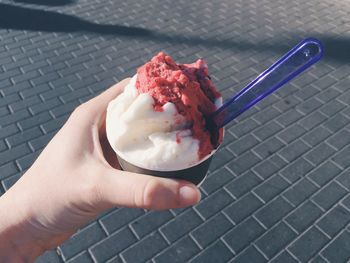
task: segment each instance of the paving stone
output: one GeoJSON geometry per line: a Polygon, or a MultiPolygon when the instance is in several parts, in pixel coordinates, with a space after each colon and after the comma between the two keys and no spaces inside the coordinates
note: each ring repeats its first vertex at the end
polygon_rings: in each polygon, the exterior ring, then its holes
{"type": "Polygon", "coordinates": [[[341,234],[331,242],[329,246],[322,251],[322,255],[330,262],[347,262],[350,258],[350,235],[349,231],[345,231],[341,234]]]}
{"type": "Polygon", "coordinates": [[[298,158],[280,172],[284,177],[285,178],[291,182],[294,182],[301,178],[305,175],[311,170],[313,169],[313,166],[303,158],[298,158]]]}
{"type": "Polygon", "coordinates": [[[309,197],[315,192],[318,190],[318,187],[306,178],[303,178],[299,181],[289,189],[283,193],[283,196],[296,206],[297,206],[307,199],[309,197]]]}
{"type": "Polygon", "coordinates": [[[271,263],[294,263],[299,262],[295,259],[285,250],[286,251],[284,251],[272,260],[271,259],[271,263]]]}
{"type": "Polygon", "coordinates": [[[89,262],[93,263],[93,261],[91,257],[88,253],[89,252],[83,251],[85,252],[81,253],[67,261],[65,262],[72,263],[91,263],[89,262]]]}
{"type": "Polygon", "coordinates": [[[245,172],[251,168],[256,164],[262,160],[257,156],[257,155],[250,151],[249,151],[237,158],[228,163],[228,168],[233,171],[236,175],[239,175],[245,172]]]}
{"type": "Polygon", "coordinates": [[[302,139],[309,144],[309,145],[314,146],[322,142],[332,134],[330,131],[322,126],[318,126],[303,136],[302,139]]]}
{"type": "Polygon", "coordinates": [[[155,257],[154,261],[157,263],[163,263],[176,262],[180,263],[185,262],[197,254],[200,250],[193,240],[187,236],[186,236],[170,246],[166,249],[159,255],[155,257]]]}
{"type": "Polygon", "coordinates": [[[2,183],[3,186],[6,191],[10,189],[18,180],[21,176],[21,175],[17,173],[17,174],[11,176],[3,180],[2,183]]]}
{"type": "Polygon", "coordinates": [[[289,227],[284,223],[282,222],[272,228],[260,238],[257,240],[256,244],[263,253],[271,259],[274,256],[282,249],[293,239],[298,235],[289,227]]]}
{"type": "Polygon", "coordinates": [[[114,211],[101,218],[100,221],[106,231],[110,234],[124,226],[130,223],[135,219],[140,216],[144,214],[144,211],[141,209],[136,209],[122,208],[114,211]]]}
{"type": "Polygon", "coordinates": [[[238,263],[251,262],[261,263],[262,262],[267,262],[267,261],[264,257],[255,247],[251,246],[250,247],[234,259],[232,262],[238,263]]]}
{"type": "Polygon", "coordinates": [[[308,173],[308,178],[309,178],[318,185],[321,186],[325,185],[327,183],[331,180],[341,172],[341,169],[336,166],[336,165],[329,161],[326,162],[319,166],[313,171],[309,174],[308,173]]]}
{"type": "Polygon", "coordinates": [[[262,141],[272,136],[278,132],[278,131],[282,130],[282,126],[275,121],[270,121],[272,122],[267,123],[253,131],[253,134],[262,141]]]}
{"type": "Polygon", "coordinates": [[[278,197],[269,203],[256,213],[256,218],[263,224],[267,227],[270,227],[280,220],[288,213],[293,209],[292,205],[290,204],[281,197],[278,197]]]}
{"type": "Polygon", "coordinates": [[[174,242],[175,241],[193,229],[202,223],[202,221],[200,217],[191,209],[190,209],[175,218],[167,223],[167,224],[160,228],[160,230],[164,235],[170,242],[174,242]]]}
{"type": "MultiPolygon", "coordinates": [[[[137,241],[136,237],[133,234],[129,228],[125,227],[120,230],[114,233],[103,239],[99,242],[93,245],[89,250],[91,254],[95,261],[100,262],[105,262],[106,260],[111,258],[119,253],[129,247],[137,241]]],[[[155,239],[151,237],[144,240],[157,241],[159,239],[155,239]]],[[[136,248],[133,253],[139,253],[136,248]]],[[[160,244],[155,242],[155,245],[160,244]]]]}
{"type": "Polygon", "coordinates": [[[274,164],[273,160],[264,160],[264,161],[257,165],[252,169],[258,176],[264,179],[266,179],[270,177],[276,173],[279,169],[279,167],[278,166],[274,164]]]}
{"type": "Polygon", "coordinates": [[[327,142],[338,150],[342,149],[344,147],[349,144],[350,144],[350,132],[346,130],[342,129],[344,130],[342,130],[338,132],[327,140],[327,142]]]}
{"type": "Polygon", "coordinates": [[[323,212],[319,207],[310,201],[306,201],[294,211],[289,215],[286,218],[286,222],[291,225],[294,229],[301,233],[307,228],[313,224],[317,219],[319,219],[323,212]]]}
{"type": "Polygon", "coordinates": [[[346,209],[343,207],[339,205],[337,205],[328,212],[317,224],[325,233],[332,237],[333,237],[350,222],[350,212],[346,209]]]}
{"type": "Polygon", "coordinates": [[[233,221],[237,224],[253,213],[256,210],[264,204],[261,200],[251,193],[249,193],[243,197],[234,202],[234,203],[223,210],[226,215],[233,221]]]}
{"type": "MultiPolygon", "coordinates": [[[[327,117],[325,115],[318,111],[316,111],[312,113],[307,115],[306,117],[299,121],[299,124],[304,128],[307,130],[310,130],[323,123],[327,120],[327,117]]],[[[326,128],[328,128],[327,125],[326,128]]]]}
{"type": "Polygon", "coordinates": [[[202,216],[205,218],[208,218],[216,213],[221,210],[233,201],[232,197],[225,191],[221,189],[203,200],[197,205],[196,204],[195,208],[200,214],[202,216]]]}
{"type": "Polygon", "coordinates": [[[240,139],[236,140],[231,144],[227,147],[237,156],[238,156],[242,154],[260,142],[254,136],[249,133],[245,136],[241,137],[240,139]]]}
{"type": "Polygon", "coordinates": [[[332,182],[326,186],[312,198],[316,203],[322,207],[327,210],[328,209],[341,198],[348,192],[337,183],[336,182],[332,182]]]}
{"type": "Polygon", "coordinates": [[[336,115],[325,122],[323,125],[330,130],[330,131],[335,132],[338,130],[339,130],[346,125],[350,123],[350,120],[341,114],[338,114],[336,115]]]}
{"type": "Polygon", "coordinates": [[[308,151],[309,147],[310,146],[308,146],[300,140],[297,140],[283,148],[280,152],[280,155],[288,161],[291,162],[307,151],[308,151]]]}
{"type": "Polygon", "coordinates": [[[137,218],[134,222],[130,224],[130,226],[134,231],[139,239],[141,239],[146,235],[150,233],[157,228],[173,219],[173,215],[168,211],[157,212],[153,211],[155,212],[149,212],[144,215],[141,217],[137,218]]]}
{"type": "Polygon", "coordinates": [[[193,263],[206,263],[215,262],[222,263],[226,262],[233,256],[232,253],[225,245],[221,240],[219,240],[205,250],[200,254],[188,262],[193,263]]]}
{"type": "Polygon", "coordinates": [[[298,238],[295,243],[294,243],[288,248],[300,261],[305,262],[309,260],[311,258],[328,242],[328,238],[321,232],[320,232],[317,228],[313,227],[309,229],[298,238]],[[304,249],[307,248],[309,249],[304,249]]]}
{"type": "Polygon", "coordinates": [[[235,177],[232,172],[225,168],[219,168],[219,169],[212,173],[205,179],[201,185],[201,188],[208,194],[210,194],[222,187],[230,181],[235,177]]]}
{"type": "Polygon", "coordinates": [[[207,246],[227,232],[233,225],[223,214],[219,213],[217,215],[213,217],[209,220],[205,222],[200,226],[194,230],[191,234],[197,242],[201,247],[205,247],[207,246]]]}
{"type": "Polygon", "coordinates": [[[319,145],[312,150],[307,154],[306,153],[305,158],[314,164],[317,165],[324,161],[325,160],[336,152],[337,151],[325,143],[320,143],[319,145]]]}
{"type": "Polygon", "coordinates": [[[0,180],[4,179],[18,172],[18,170],[16,166],[13,162],[10,162],[1,166],[0,167],[0,180]]]}
{"type": "Polygon", "coordinates": [[[275,137],[273,137],[269,139],[260,144],[254,148],[254,152],[258,154],[260,158],[264,159],[267,158],[275,153],[280,149],[284,147],[285,144],[281,141],[275,137]]]}
{"type": "Polygon", "coordinates": [[[72,257],[82,251],[87,249],[96,242],[102,239],[106,236],[103,231],[101,227],[96,223],[94,223],[79,231],[66,241],[60,246],[60,250],[63,256],[66,260],[72,257]]]}
{"type": "Polygon", "coordinates": [[[247,171],[247,172],[241,175],[235,179],[225,186],[225,190],[226,189],[233,195],[237,198],[238,198],[245,194],[259,184],[262,180],[258,177],[252,172],[251,171],[247,171]]]}
{"type": "Polygon", "coordinates": [[[33,127],[33,128],[25,130],[25,131],[18,133],[15,134],[6,138],[6,140],[11,148],[35,138],[40,137],[42,134],[41,130],[37,127],[33,127]]]}
{"type": "Polygon", "coordinates": [[[250,243],[261,235],[266,231],[264,229],[254,218],[250,217],[249,218],[240,224],[236,226],[230,231],[226,234],[224,235],[223,239],[227,245],[231,247],[231,248],[235,253],[239,253],[240,252],[247,247],[250,243]]]}
{"type": "Polygon", "coordinates": [[[161,236],[159,233],[155,232],[139,242],[134,245],[123,252],[121,254],[122,259],[127,262],[144,262],[149,259],[167,246],[166,242],[165,241],[161,236]]]}
{"type": "MultiPolygon", "coordinates": [[[[303,117],[302,113],[299,112],[294,109],[292,109],[288,111],[279,116],[276,120],[278,123],[284,127],[286,127],[297,121],[303,117]]],[[[300,125],[304,128],[305,128],[304,125],[300,125]]]]}
{"type": "Polygon", "coordinates": [[[289,186],[289,183],[279,175],[274,175],[276,176],[273,176],[267,180],[266,180],[255,189],[254,192],[255,193],[262,199],[266,202],[270,201],[272,199],[282,192],[285,189],[289,186]]]}

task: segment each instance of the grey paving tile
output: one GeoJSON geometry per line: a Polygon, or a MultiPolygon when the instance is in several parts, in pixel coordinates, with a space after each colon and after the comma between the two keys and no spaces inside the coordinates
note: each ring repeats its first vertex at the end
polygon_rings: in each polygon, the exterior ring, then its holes
{"type": "Polygon", "coordinates": [[[233,229],[223,236],[223,240],[227,243],[227,245],[231,247],[235,253],[238,253],[247,247],[254,240],[260,236],[266,231],[264,229],[254,218],[250,217],[249,218],[240,224],[234,227],[233,229]]]}
{"type": "Polygon", "coordinates": [[[312,146],[315,146],[321,142],[322,142],[332,134],[330,131],[322,126],[318,126],[303,136],[302,137],[304,141],[305,141],[312,146]]]}
{"type": "Polygon", "coordinates": [[[88,252],[84,251],[85,252],[81,253],[67,261],[65,262],[72,263],[93,263],[93,261],[91,257],[88,252]]]}
{"type": "Polygon", "coordinates": [[[276,121],[272,121],[268,123],[267,123],[253,131],[253,134],[258,138],[261,140],[264,140],[272,136],[281,130],[282,130],[282,126],[278,123],[276,121]]]}
{"type": "Polygon", "coordinates": [[[350,212],[346,209],[343,207],[339,205],[338,205],[329,210],[329,211],[317,224],[322,230],[330,236],[333,237],[349,223],[350,219],[350,212]]]}
{"type": "Polygon", "coordinates": [[[297,206],[307,199],[309,197],[318,190],[318,187],[309,180],[307,178],[303,178],[299,181],[289,189],[283,193],[283,196],[296,206],[297,206]]]}
{"type": "Polygon", "coordinates": [[[277,198],[273,200],[265,206],[255,214],[257,219],[268,228],[272,226],[277,222],[280,220],[288,213],[293,209],[292,205],[290,204],[281,197],[277,197],[277,198]]]}
{"type": "Polygon", "coordinates": [[[251,151],[249,151],[244,154],[236,158],[229,162],[227,166],[231,170],[237,175],[239,175],[245,172],[251,168],[256,164],[262,160],[256,155],[256,154],[251,151]]]}
{"type": "Polygon", "coordinates": [[[248,134],[236,140],[231,144],[227,147],[237,156],[238,156],[245,152],[254,146],[259,143],[259,140],[255,138],[252,134],[248,133],[248,134]]]}
{"type": "Polygon", "coordinates": [[[255,248],[255,247],[251,246],[250,247],[235,258],[234,259],[232,262],[239,263],[249,262],[253,262],[260,263],[267,262],[266,258],[255,248]]]}
{"type": "Polygon", "coordinates": [[[155,263],[162,263],[175,262],[179,263],[187,261],[198,253],[200,252],[200,250],[193,240],[187,236],[185,236],[185,237],[181,239],[167,248],[159,255],[154,258],[155,263]]]}
{"type": "Polygon", "coordinates": [[[159,233],[155,232],[148,236],[144,239],[137,243],[120,254],[124,261],[129,262],[144,262],[146,261],[166,247],[167,247],[167,245],[165,241],[161,236],[159,233]]]}
{"type": "Polygon", "coordinates": [[[305,155],[305,158],[315,165],[318,165],[331,156],[336,152],[336,150],[325,143],[320,143],[320,144],[305,155]]]}
{"type": "Polygon", "coordinates": [[[300,140],[297,140],[283,148],[280,152],[280,155],[288,161],[291,162],[300,156],[304,153],[309,150],[310,147],[300,140]]]}
{"type": "Polygon", "coordinates": [[[257,165],[252,169],[258,176],[264,179],[266,179],[270,177],[279,171],[279,167],[273,162],[275,160],[271,159],[269,160],[265,160],[257,165]]]}
{"type": "Polygon", "coordinates": [[[169,222],[165,225],[160,228],[160,230],[164,235],[170,242],[174,242],[175,241],[184,235],[185,235],[190,231],[201,224],[203,222],[201,218],[191,209],[189,209],[169,222]]]}
{"type": "Polygon", "coordinates": [[[101,223],[108,233],[109,234],[110,234],[126,225],[130,223],[138,217],[144,214],[144,211],[141,209],[137,209],[122,208],[115,210],[100,219],[101,223]]]}
{"type": "Polygon", "coordinates": [[[289,215],[287,216],[285,220],[295,229],[300,233],[301,233],[307,228],[313,224],[317,219],[319,219],[323,212],[319,207],[310,201],[306,201],[294,211],[289,215]]]}
{"type": "Polygon", "coordinates": [[[232,172],[231,173],[228,169],[224,168],[220,168],[215,171],[208,176],[201,185],[201,188],[208,194],[210,194],[222,187],[230,181],[235,178],[235,177],[232,172]]]}
{"type": "Polygon", "coordinates": [[[269,230],[269,231],[256,241],[256,244],[260,249],[266,256],[271,259],[273,257],[282,249],[292,240],[298,235],[288,226],[285,223],[281,222],[269,230]]]}
{"type": "Polygon", "coordinates": [[[229,192],[237,198],[238,198],[245,194],[259,184],[262,180],[258,177],[252,172],[248,171],[230,182],[225,187],[229,192]]]}
{"type": "Polygon", "coordinates": [[[301,178],[313,169],[313,165],[312,165],[304,159],[302,158],[298,158],[289,165],[279,172],[285,177],[283,178],[285,178],[291,182],[294,182],[301,178]]]}
{"type": "Polygon", "coordinates": [[[278,137],[273,137],[266,140],[254,148],[254,152],[261,158],[263,159],[267,158],[275,153],[280,149],[284,147],[286,145],[280,140],[276,138],[278,137]]]}
{"type": "Polygon", "coordinates": [[[295,259],[285,250],[286,251],[284,251],[272,260],[271,259],[271,263],[294,263],[299,262],[295,259]]]}
{"type": "Polygon", "coordinates": [[[193,237],[201,247],[205,247],[220,237],[232,228],[232,224],[223,214],[219,213],[217,215],[213,217],[209,220],[204,222],[204,223],[194,230],[193,230],[191,234],[193,237]]]}
{"type": "MultiPolygon", "coordinates": [[[[125,249],[129,247],[137,241],[136,237],[133,234],[129,228],[125,227],[120,230],[110,235],[103,239],[99,239],[102,240],[96,244],[96,240],[89,249],[90,252],[95,261],[100,262],[104,262],[109,259],[118,254],[125,249]]],[[[153,239],[148,237],[148,240],[156,241],[153,239]]]]}
{"type": "Polygon", "coordinates": [[[249,193],[243,197],[234,202],[234,203],[223,210],[226,215],[233,221],[237,224],[246,218],[264,204],[261,200],[251,193],[249,193]]]}
{"type": "Polygon", "coordinates": [[[289,247],[289,251],[295,255],[300,261],[305,262],[311,258],[329,241],[327,237],[315,227],[313,227],[309,229],[297,239],[295,243],[294,243],[289,247]],[[309,249],[304,249],[307,247],[309,249]]]}
{"type": "Polygon", "coordinates": [[[149,212],[144,215],[143,216],[138,218],[131,223],[130,226],[134,231],[139,239],[141,239],[146,235],[157,229],[157,228],[173,219],[173,215],[168,211],[163,211],[159,212],[153,211],[154,212],[149,212]]]}
{"type": "Polygon", "coordinates": [[[94,224],[89,225],[85,228],[79,231],[68,240],[63,243],[60,247],[60,250],[64,259],[66,259],[66,260],[87,249],[96,242],[100,241],[102,239],[106,236],[102,229],[97,223],[92,223],[94,224]]]}
{"type": "Polygon", "coordinates": [[[341,234],[330,243],[330,245],[321,252],[324,257],[331,262],[347,262],[350,258],[350,235],[349,231],[345,231],[341,234]]]}
{"type": "Polygon", "coordinates": [[[318,185],[321,186],[325,185],[327,183],[331,180],[341,172],[341,169],[331,162],[329,161],[326,162],[319,166],[307,176],[309,178],[318,185]]]}
{"type": "Polygon", "coordinates": [[[325,187],[312,198],[315,202],[325,209],[327,210],[348,192],[337,183],[336,182],[332,182],[325,187]]]}
{"type": "Polygon", "coordinates": [[[225,245],[221,240],[219,240],[205,250],[200,254],[188,262],[193,263],[206,263],[215,262],[222,263],[227,262],[230,258],[234,257],[232,253],[225,245]]]}
{"type": "Polygon", "coordinates": [[[204,218],[208,218],[210,217],[234,201],[233,200],[232,198],[227,192],[222,189],[218,191],[206,198],[197,205],[196,204],[195,208],[204,218]]]}
{"type": "Polygon", "coordinates": [[[279,175],[276,175],[266,180],[255,189],[254,192],[262,199],[266,202],[268,202],[279,194],[289,186],[289,183],[279,175]]]}

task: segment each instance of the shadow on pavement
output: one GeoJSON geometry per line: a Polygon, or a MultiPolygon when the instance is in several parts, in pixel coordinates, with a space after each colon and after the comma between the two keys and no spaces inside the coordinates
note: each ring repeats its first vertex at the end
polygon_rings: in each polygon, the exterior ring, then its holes
{"type": "Polygon", "coordinates": [[[76,1],[73,0],[14,0],[14,2],[29,4],[43,5],[48,6],[62,6],[72,4],[76,1]]]}
{"type": "Polygon", "coordinates": [[[0,28],[37,31],[56,32],[71,32],[84,31],[105,34],[127,36],[144,36],[152,33],[148,30],[136,27],[130,27],[118,25],[108,25],[92,23],[88,21],[70,15],[62,14],[56,12],[27,8],[0,3],[0,28]]]}
{"type": "MultiPolygon", "coordinates": [[[[27,8],[0,3],[0,28],[11,29],[54,32],[78,32],[78,31],[120,36],[131,36],[131,37],[160,42],[167,42],[175,44],[200,45],[206,47],[216,47],[238,51],[253,50],[263,52],[274,52],[282,55],[286,52],[294,45],[301,41],[304,34],[291,33],[288,38],[296,41],[281,42],[280,39],[272,38],[268,41],[260,42],[235,41],[230,39],[223,40],[203,37],[172,33],[165,33],[144,29],[137,27],[130,27],[119,25],[106,25],[93,23],[70,15],[62,14],[56,12],[27,8]]],[[[350,62],[350,54],[349,50],[350,42],[350,37],[342,37],[317,33],[310,37],[317,37],[324,43],[325,49],[325,59],[337,61],[341,63],[350,62]]],[[[18,1],[30,1],[37,2],[49,0],[15,0],[18,1]]],[[[69,0],[55,0],[54,2],[64,1],[69,2],[69,0]]]]}

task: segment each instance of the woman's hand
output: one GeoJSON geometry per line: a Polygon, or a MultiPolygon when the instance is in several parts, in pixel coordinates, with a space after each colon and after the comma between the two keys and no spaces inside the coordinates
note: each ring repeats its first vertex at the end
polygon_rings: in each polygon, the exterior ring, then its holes
{"type": "Polygon", "coordinates": [[[130,79],[126,79],[112,87],[103,93],[78,107],[72,114],[66,123],[50,142],[32,166],[13,187],[0,198],[0,262],[23,262],[32,261],[44,251],[55,247],[67,239],[80,227],[97,216],[100,212],[113,207],[133,207],[157,210],[184,207],[193,205],[200,200],[200,193],[194,185],[188,182],[126,172],[119,170],[115,155],[108,144],[105,132],[105,114],[108,103],[121,92],[130,79]]]}

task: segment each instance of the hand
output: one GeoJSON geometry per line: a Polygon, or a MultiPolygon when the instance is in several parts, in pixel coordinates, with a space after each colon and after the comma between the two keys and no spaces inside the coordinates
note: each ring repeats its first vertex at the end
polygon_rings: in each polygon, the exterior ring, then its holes
{"type": "Polygon", "coordinates": [[[0,262],[7,252],[6,262],[12,262],[8,259],[14,259],[16,253],[18,261],[30,258],[33,260],[44,251],[55,247],[67,239],[80,227],[95,217],[104,210],[114,207],[133,207],[149,209],[166,209],[184,207],[197,203],[200,199],[200,193],[196,187],[188,182],[126,172],[116,169],[118,165],[115,155],[107,141],[105,131],[105,116],[108,103],[121,92],[130,79],[126,79],[112,87],[100,95],[83,104],[76,109],[62,128],[50,142],[32,166],[13,187],[0,198],[0,262]],[[12,250],[13,256],[7,256],[12,250]]]}

